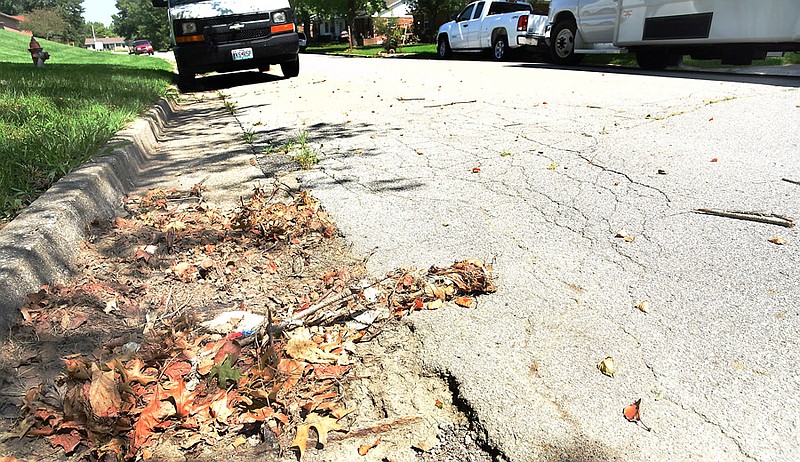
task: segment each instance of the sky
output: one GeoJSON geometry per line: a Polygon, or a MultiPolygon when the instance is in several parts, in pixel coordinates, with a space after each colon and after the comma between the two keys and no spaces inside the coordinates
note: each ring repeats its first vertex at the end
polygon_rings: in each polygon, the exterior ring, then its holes
{"type": "Polygon", "coordinates": [[[112,23],[111,15],[117,13],[116,4],[116,0],[84,0],[83,3],[84,13],[84,17],[87,22],[100,22],[108,26],[112,23]]]}

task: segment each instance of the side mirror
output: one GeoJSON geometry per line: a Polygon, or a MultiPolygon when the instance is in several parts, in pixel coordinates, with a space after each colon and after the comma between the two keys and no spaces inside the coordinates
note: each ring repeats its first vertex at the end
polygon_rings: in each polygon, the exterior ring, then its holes
{"type": "Polygon", "coordinates": [[[153,7],[167,7],[167,0],[152,0],[152,3],[153,7]]]}

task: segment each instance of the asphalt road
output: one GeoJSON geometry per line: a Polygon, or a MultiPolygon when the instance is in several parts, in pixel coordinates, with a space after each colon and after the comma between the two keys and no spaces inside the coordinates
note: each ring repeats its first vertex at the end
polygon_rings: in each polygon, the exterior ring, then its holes
{"type": "Polygon", "coordinates": [[[303,130],[320,154],[320,165],[301,176],[301,185],[318,197],[359,252],[376,250],[369,263],[377,273],[401,266],[425,267],[475,256],[492,261],[501,290],[480,300],[476,309],[451,308],[414,315],[414,328],[426,347],[419,352],[428,366],[449,377],[459,401],[472,411],[494,453],[509,460],[721,460],[800,461],[800,236],[795,228],[692,213],[697,208],[764,212],[800,218],[800,186],[781,179],[800,181],[800,79],[733,76],[707,73],[621,71],[609,68],[558,69],[536,64],[471,61],[431,61],[356,59],[303,55],[300,78],[282,80],[280,72],[199,79],[205,89],[221,89],[235,103],[242,128],[255,134],[256,149],[285,144],[303,130]],[[641,398],[641,417],[652,431],[623,419],[623,407],[641,398]],[[610,355],[617,365],[614,378],[603,375],[596,365],[610,355]],[[651,305],[647,314],[635,307],[646,299],[651,305]]]}

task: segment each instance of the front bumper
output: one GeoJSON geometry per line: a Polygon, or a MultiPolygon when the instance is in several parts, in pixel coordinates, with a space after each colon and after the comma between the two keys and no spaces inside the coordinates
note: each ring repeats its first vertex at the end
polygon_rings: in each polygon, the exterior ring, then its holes
{"type": "Polygon", "coordinates": [[[174,54],[180,72],[199,74],[213,71],[220,72],[226,72],[264,67],[268,65],[292,61],[296,59],[299,51],[298,38],[296,33],[283,33],[264,38],[255,40],[215,44],[207,42],[174,46],[174,54]],[[232,50],[252,48],[254,58],[238,61],[233,61],[232,50]]]}

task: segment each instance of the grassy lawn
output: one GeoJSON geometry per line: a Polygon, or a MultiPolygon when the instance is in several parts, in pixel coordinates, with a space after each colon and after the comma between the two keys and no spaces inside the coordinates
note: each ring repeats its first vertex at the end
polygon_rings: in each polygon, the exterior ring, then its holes
{"type": "Polygon", "coordinates": [[[57,180],[90,158],[119,130],[142,113],[161,97],[168,94],[173,75],[171,63],[147,56],[133,56],[91,51],[38,39],[44,50],[50,52],[51,57],[44,68],[34,68],[28,50],[30,38],[0,29],[0,222],[12,218],[57,180]]]}
{"type": "MultiPolygon", "coordinates": [[[[349,50],[349,44],[311,44],[306,51],[307,53],[340,55],[370,57],[377,57],[387,54],[382,45],[376,45],[361,47],[355,47],[349,50]]],[[[418,59],[436,58],[436,44],[415,44],[413,45],[399,47],[395,52],[403,54],[414,54],[418,59]]]]}

